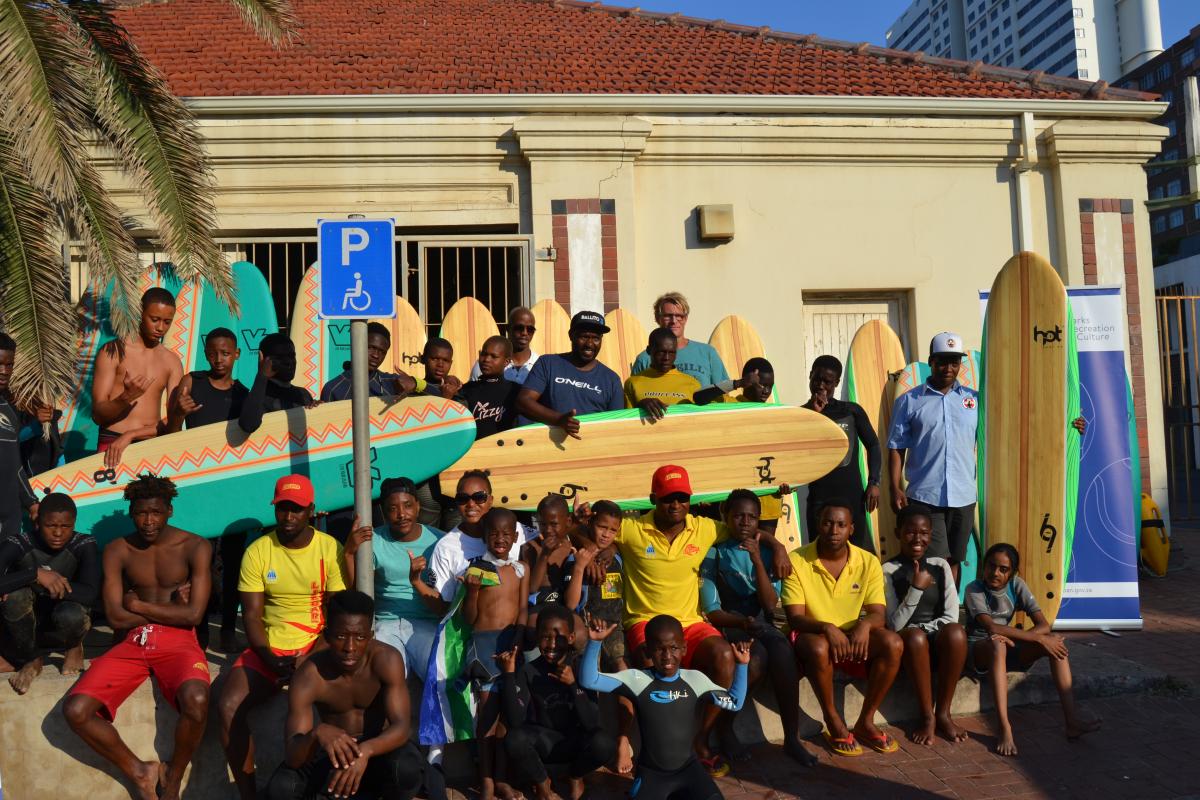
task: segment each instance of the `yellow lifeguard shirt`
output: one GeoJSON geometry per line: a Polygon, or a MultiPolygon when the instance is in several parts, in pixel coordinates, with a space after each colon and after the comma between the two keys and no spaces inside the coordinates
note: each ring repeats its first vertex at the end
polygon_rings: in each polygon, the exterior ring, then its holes
{"type": "Polygon", "coordinates": [[[627,379],[624,386],[626,408],[636,407],[643,399],[654,398],[659,400],[665,405],[672,405],[683,402],[691,402],[694,395],[701,387],[698,381],[693,377],[674,369],[666,373],[662,373],[652,368],[648,368],[627,379]]]}
{"type": "Polygon", "coordinates": [[[860,548],[850,544],[850,554],[846,565],[836,581],[817,556],[817,544],[815,541],[789,554],[793,572],[783,581],[782,605],[805,605],[807,616],[822,622],[832,623],[843,629],[849,629],[857,623],[865,605],[886,605],[881,564],[875,556],[860,548]]]}
{"type": "Polygon", "coordinates": [[[342,548],[334,538],[317,530],[306,547],[298,549],[288,548],[280,543],[274,530],[249,545],[243,557],[239,577],[238,591],[265,593],[263,619],[270,647],[280,650],[299,650],[311,643],[324,629],[324,603],[326,595],[346,588],[342,565],[342,548]]]}
{"type": "Polygon", "coordinates": [[[624,629],[660,614],[674,616],[685,628],[702,620],[699,608],[699,570],[705,556],[713,545],[729,538],[729,530],[725,525],[708,518],[687,515],[684,530],[671,542],[656,528],[652,511],[636,519],[624,519],[616,542],[623,562],[624,580],[624,629]]]}

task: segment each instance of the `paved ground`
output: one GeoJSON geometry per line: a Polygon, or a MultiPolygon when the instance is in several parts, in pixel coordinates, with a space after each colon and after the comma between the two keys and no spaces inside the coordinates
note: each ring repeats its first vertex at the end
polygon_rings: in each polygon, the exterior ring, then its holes
{"type": "MultiPolygon", "coordinates": [[[[733,774],[718,783],[728,799],[915,798],[941,797],[980,800],[1003,797],[1104,799],[1109,798],[1200,798],[1200,760],[1191,750],[1200,740],[1200,560],[1200,531],[1176,531],[1171,573],[1164,579],[1143,578],[1141,586],[1145,629],[1116,638],[1097,633],[1070,634],[1072,648],[1090,647],[1160,669],[1172,677],[1166,687],[1152,694],[1130,695],[1087,701],[1083,709],[1104,718],[1105,728],[1073,744],[1062,733],[1062,719],[1057,704],[1014,709],[1011,715],[1020,756],[1006,759],[994,754],[993,716],[979,715],[958,720],[971,734],[970,741],[956,745],[940,741],[931,747],[913,745],[898,727],[888,731],[903,743],[901,752],[887,756],[869,752],[859,759],[836,758],[812,740],[809,746],[820,754],[821,763],[811,771],[794,766],[778,747],[766,744],[755,749],[751,761],[735,764],[733,774]],[[1188,562],[1188,550],[1197,554],[1188,562]]],[[[597,780],[589,796],[601,800],[624,797],[630,782],[606,774],[597,780]]]]}

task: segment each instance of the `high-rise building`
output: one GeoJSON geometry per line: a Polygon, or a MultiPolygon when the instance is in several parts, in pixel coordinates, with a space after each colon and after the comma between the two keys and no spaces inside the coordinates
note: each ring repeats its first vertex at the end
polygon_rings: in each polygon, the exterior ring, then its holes
{"type": "Polygon", "coordinates": [[[1089,80],[1115,81],[1162,51],[1158,0],[915,0],[886,32],[888,46],[900,50],[923,51],[930,55],[989,63],[1089,80]]]}

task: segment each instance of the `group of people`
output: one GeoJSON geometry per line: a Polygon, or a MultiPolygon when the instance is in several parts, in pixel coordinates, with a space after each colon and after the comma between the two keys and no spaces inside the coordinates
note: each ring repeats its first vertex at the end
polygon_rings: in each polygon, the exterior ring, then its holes
{"type": "MultiPolygon", "coordinates": [[[[169,479],[142,474],[124,488],[132,532],[100,549],[90,534],[75,531],[76,506],[67,494],[33,495],[27,480],[46,437],[29,436],[57,418],[52,408],[15,409],[7,392],[17,352],[11,339],[0,333],[0,476],[17,490],[0,497],[0,649],[17,693],[27,692],[49,649],[64,651],[63,673],[83,671],[82,639],[100,611],[121,641],[89,664],[61,707],[73,731],[129,778],[138,798],[178,798],[185,770],[203,735],[211,702],[205,623],[213,591],[220,593],[221,649],[236,655],[215,701],[223,747],[240,797],[254,798],[258,789],[249,713],[287,687],[285,759],[265,783],[268,798],[444,796],[440,742],[419,742],[409,687],[444,693],[451,682],[471,697],[481,796],[557,798],[551,774],[563,774],[568,796],[581,797],[588,774],[605,765],[633,777],[636,798],[720,797],[716,782],[744,752],[731,722],[756,687],[769,682],[779,705],[786,754],[808,766],[817,760],[800,738],[799,681],[807,677],[820,704],[828,747],[839,757],[899,749],[873,718],[903,666],[923,711],[913,741],[964,740],[949,711],[963,670],[991,681],[1000,725],[997,752],[1017,754],[1007,710],[1007,674],[1048,655],[1070,738],[1099,726],[1075,709],[1066,645],[1051,630],[1019,572],[1020,554],[1008,544],[989,547],[977,578],[959,574],[974,520],[976,395],[956,380],[964,350],[960,336],[942,332],[930,343],[930,380],[897,399],[886,438],[900,555],[881,565],[865,518],[881,501],[882,446],[861,406],[834,398],[843,373],[839,359],[822,355],[811,366],[807,407],[832,419],[847,433],[849,449],[840,466],[808,487],[807,545],[791,552],[774,536],[783,497],[736,490],[718,507],[693,507],[687,464],[665,464],[648,477],[650,512],[633,516],[606,500],[571,508],[564,496],[548,495],[530,516],[496,506],[486,472],[467,472],[453,488],[391,476],[379,486],[380,525],[354,518],[333,535],[317,530],[319,489],[301,474],[280,478],[272,498],[276,525],[257,538],[221,536],[216,560],[209,540],[170,524],[176,489],[169,479]],[[171,760],[161,765],[135,756],[112,724],[121,703],[151,675],[179,714],[171,760]],[[836,675],[865,680],[863,708],[852,726],[842,718],[833,695],[836,675]],[[450,618],[471,633],[449,662],[438,655],[450,618]],[[370,540],[374,575],[356,576],[355,555],[370,540]],[[436,667],[451,662],[456,672],[440,681],[436,667]],[[246,646],[237,638],[238,607],[246,646]],[[968,581],[961,609],[958,582],[968,581]]],[[[770,361],[754,357],[732,381],[712,347],[686,338],[687,300],[672,292],[655,301],[656,328],[625,382],[596,359],[608,329],[601,314],[581,311],[571,320],[569,353],[537,355],[529,347],[537,322],[526,307],[511,312],[505,337],[488,338],[465,385],[449,374],[455,352],[445,339],[428,340],[421,377],[381,371],[390,343],[386,327],[372,325],[367,339],[372,395],[437,394],[467,405],[482,437],[531,421],[583,437],[579,416],[633,406],[654,422],[674,403],[769,402],[775,379],[770,361]]],[[[249,390],[231,377],[239,346],[231,331],[215,329],[204,339],[209,370],[186,374],[161,343],[175,310],[170,293],[154,288],[145,295],[139,335],[106,347],[97,358],[93,411],[110,464],[134,441],[196,425],[232,420],[253,432],[266,412],[314,405],[314,397],[294,384],[296,350],[280,333],[262,339],[257,376],[249,390]]],[[[351,391],[348,371],[322,388],[321,401],[346,399],[351,391]]]]}

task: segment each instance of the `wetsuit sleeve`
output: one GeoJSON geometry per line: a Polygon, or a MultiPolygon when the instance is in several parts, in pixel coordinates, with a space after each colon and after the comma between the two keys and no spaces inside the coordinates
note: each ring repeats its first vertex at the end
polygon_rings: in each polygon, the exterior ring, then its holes
{"type": "Polygon", "coordinates": [[[624,688],[625,684],[613,675],[600,672],[600,658],[602,647],[602,642],[590,639],[581,660],[578,682],[583,688],[592,691],[607,693],[616,692],[624,688]]]}
{"type": "Polygon", "coordinates": [[[245,433],[253,433],[261,426],[268,378],[259,370],[245,400],[238,421],[239,426],[245,433]]]}
{"type": "Polygon", "coordinates": [[[94,540],[83,543],[78,549],[79,567],[75,576],[70,579],[71,590],[64,599],[72,600],[86,606],[91,606],[99,598],[102,581],[102,564],[98,548],[94,540]]]}
{"type": "Polygon", "coordinates": [[[501,703],[504,716],[505,724],[511,728],[525,724],[530,696],[525,666],[512,673],[503,673],[500,682],[501,703]]]}
{"type": "Polygon", "coordinates": [[[736,711],[741,709],[746,698],[748,683],[748,666],[740,663],[735,665],[733,682],[728,690],[718,685],[702,673],[694,670],[687,670],[680,672],[686,681],[696,693],[697,697],[704,697],[723,710],[736,711]]]}
{"type": "Polygon", "coordinates": [[[36,569],[21,570],[16,572],[8,573],[9,568],[19,560],[24,554],[24,550],[18,541],[10,538],[0,542],[0,595],[32,585],[36,578],[36,569]]]}
{"type": "Polygon", "coordinates": [[[933,621],[930,627],[935,630],[945,625],[958,622],[959,614],[959,603],[958,592],[950,565],[943,559],[929,559],[935,563],[940,562],[940,566],[943,572],[943,587],[942,612],[939,617],[933,621]]]}
{"type": "Polygon", "coordinates": [[[594,696],[583,689],[577,679],[574,688],[574,705],[576,717],[580,725],[586,730],[595,730],[602,727],[598,706],[594,696]]]}
{"type": "Polygon", "coordinates": [[[725,380],[702,388],[693,394],[693,403],[696,405],[706,405],[720,400],[727,394],[736,388],[731,380],[725,380]]]}
{"type": "Polygon", "coordinates": [[[891,579],[893,574],[901,568],[900,564],[889,561],[882,566],[884,576],[883,585],[886,601],[887,627],[894,631],[899,631],[906,627],[917,607],[923,593],[918,589],[910,586],[904,598],[898,597],[891,579]]]}
{"type": "Polygon", "coordinates": [[[860,441],[866,451],[867,471],[867,484],[878,484],[880,480],[882,459],[882,452],[880,443],[877,433],[873,428],[865,411],[859,404],[855,403],[853,409],[856,430],[860,441]]]}

